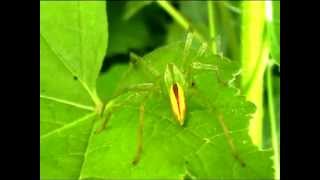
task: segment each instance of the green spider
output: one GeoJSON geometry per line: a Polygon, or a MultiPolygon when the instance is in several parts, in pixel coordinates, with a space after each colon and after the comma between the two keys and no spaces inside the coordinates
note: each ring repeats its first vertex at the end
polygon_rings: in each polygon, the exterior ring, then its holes
{"type": "MultiPolygon", "coordinates": [[[[160,71],[161,68],[156,68],[152,66],[152,63],[141,58],[134,54],[131,54],[132,61],[128,71],[124,74],[124,78],[132,74],[128,73],[134,68],[140,68],[146,75],[145,79],[149,79],[149,81],[132,85],[118,87],[110,101],[106,104],[104,112],[101,116],[102,122],[100,127],[96,131],[96,133],[100,133],[107,125],[107,123],[114,109],[120,108],[134,99],[135,95],[128,96],[125,100],[118,100],[117,98],[128,92],[134,92],[144,97],[140,105],[139,112],[140,112],[137,143],[137,148],[135,156],[132,162],[135,166],[139,162],[143,149],[143,131],[144,125],[145,101],[149,98],[151,94],[159,92],[164,93],[169,100],[172,111],[172,115],[176,118],[177,124],[184,127],[188,109],[188,102],[186,101],[186,97],[191,96],[196,96],[210,111],[214,111],[206,97],[197,92],[197,85],[193,78],[193,73],[197,71],[212,71],[216,72],[218,81],[224,85],[228,84],[219,78],[219,68],[214,63],[201,60],[203,56],[207,51],[208,47],[207,43],[202,43],[195,56],[193,57],[188,57],[192,43],[193,35],[192,33],[188,33],[184,46],[181,58],[175,59],[174,63],[164,61],[162,65],[164,71],[160,71]]],[[[229,132],[229,131],[223,120],[223,116],[220,112],[218,119],[227,140],[233,156],[244,168],[245,164],[239,156],[229,132]]],[[[227,60],[220,55],[219,58],[222,60],[227,60]]]]}

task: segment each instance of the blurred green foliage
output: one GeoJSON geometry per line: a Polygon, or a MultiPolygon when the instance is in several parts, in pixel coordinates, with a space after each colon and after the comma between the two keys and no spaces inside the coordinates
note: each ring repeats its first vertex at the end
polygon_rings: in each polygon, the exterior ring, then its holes
{"type": "MultiPolygon", "coordinates": [[[[137,122],[127,124],[126,128],[113,131],[104,138],[92,137],[92,127],[96,127],[88,120],[98,119],[95,113],[87,111],[95,111],[95,105],[102,108],[100,103],[110,101],[119,84],[131,82],[123,81],[125,76],[135,76],[126,74],[131,60],[129,54],[133,52],[141,56],[147,55],[147,62],[164,57],[177,57],[168,61],[178,60],[178,53],[174,51],[175,46],[169,46],[168,50],[154,50],[165,45],[185,40],[186,33],[191,31],[199,33],[202,37],[202,41],[210,46],[215,45],[220,58],[227,57],[234,64],[245,66],[241,55],[244,51],[242,44],[243,14],[243,2],[237,1],[214,1],[212,17],[208,18],[208,5],[206,1],[177,1],[169,2],[170,7],[177,9],[178,15],[173,13],[155,1],[108,1],[104,8],[92,13],[90,17],[97,16],[100,24],[94,28],[88,23],[77,30],[78,25],[72,24],[78,21],[76,13],[89,13],[82,9],[65,9],[42,7],[42,19],[41,59],[50,59],[50,62],[41,60],[41,128],[41,152],[41,176],[59,178],[98,179],[106,175],[140,177],[144,174],[151,178],[153,172],[158,170],[162,177],[174,177],[178,178],[177,174],[184,173],[190,178],[194,176],[203,177],[247,177],[258,178],[262,176],[270,176],[270,164],[267,160],[270,156],[270,152],[256,151],[249,141],[246,131],[238,135],[236,144],[241,147],[242,152],[250,151],[254,153],[245,155],[251,165],[258,166],[244,171],[240,167],[232,165],[233,161],[230,156],[222,153],[227,150],[226,140],[221,138],[216,141],[222,148],[215,149],[214,145],[207,146],[189,156],[187,168],[183,169],[181,165],[183,159],[179,151],[166,152],[167,149],[157,150],[164,144],[168,147],[179,142],[176,138],[169,142],[161,141],[171,134],[157,133],[159,143],[150,148],[148,157],[153,157],[151,153],[157,154],[163,158],[168,157],[169,161],[158,164],[150,162],[141,165],[146,169],[131,169],[124,163],[132,154],[135,144],[135,136],[127,138],[136,131],[137,122]],[[65,105],[56,105],[61,99],[55,99],[55,103],[51,102],[49,95],[54,95],[70,101],[85,105],[79,109],[69,107],[65,105]],[[93,39],[88,38],[79,46],[72,44],[79,34],[73,32],[82,32],[82,27],[93,39]],[[112,140],[117,147],[108,147],[104,152],[96,148],[112,140]],[[221,171],[212,173],[203,169],[217,168],[220,162],[225,162],[221,171]],[[80,55],[84,52],[88,52],[80,65],[72,55],[80,55]],[[66,27],[68,31],[61,33],[52,19],[62,23],[61,27],[66,27]],[[190,28],[182,27],[176,20],[183,17],[190,28]],[[209,34],[213,30],[209,28],[210,18],[214,23],[214,37],[209,34]],[[68,74],[68,66],[75,69],[76,73],[68,74]],[[54,79],[65,82],[58,87],[54,79]],[[110,157],[118,165],[115,167],[109,162],[110,157]],[[167,166],[172,163],[174,166],[161,169],[158,165],[167,166]],[[86,146],[95,153],[88,155],[86,146]],[[73,53],[77,48],[82,49],[81,53],[73,53]],[[95,36],[101,37],[102,41],[96,42],[95,36]],[[50,121],[54,118],[62,118],[62,121],[50,121]],[[66,19],[60,17],[74,17],[73,21],[66,19]],[[86,69],[83,63],[93,68],[86,69]],[[57,59],[68,57],[61,62],[57,59]],[[107,45],[103,44],[103,40],[108,41],[107,45]],[[58,42],[66,42],[66,46],[58,42]],[[73,123],[69,119],[77,119],[73,123]],[[114,154],[106,154],[108,150],[114,154]],[[55,35],[49,34],[56,30],[55,35]],[[97,152],[104,155],[96,156],[97,152]],[[95,59],[96,53],[100,59],[95,59]],[[97,71],[101,68],[99,76],[97,71]],[[121,154],[114,155],[117,151],[121,154]],[[92,168],[98,164],[98,168],[92,168]],[[105,18],[105,22],[100,21],[105,18]]],[[[257,44],[264,44],[264,40],[268,39],[271,58],[275,65],[272,72],[273,96],[277,125],[280,120],[280,9],[279,2],[273,1],[273,21],[266,24],[267,33],[263,34],[257,44]]],[[[219,94],[211,98],[220,97],[218,107],[231,107],[239,106],[239,114],[230,115],[232,120],[242,119],[243,121],[233,127],[236,131],[247,125],[248,118],[246,114],[253,112],[253,108],[241,98],[230,98],[233,90],[220,86],[215,80],[199,75],[198,80],[212,83],[216,89],[206,88],[219,94]]],[[[268,100],[268,90],[265,83],[261,83],[262,96],[263,126],[261,131],[263,148],[268,150],[273,147],[268,100]]],[[[186,144],[180,146],[187,152],[201,142],[200,138],[191,137],[192,133],[181,131],[167,122],[156,126],[165,128],[173,134],[180,132],[186,144]]],[[[115,114],[113,128],[122,127],[133,116],[138,116],[134,108],[128,107],[115,114]]],[[[159,113],[165,119],[170,119],[163,101],[155,98],[149,101],[149,107],[156,109],[155,103],[164,111],[159,113]]],[[[208,135],[217,135],[216,129],[208,128],[205,132],[195,127],[190,131],[204,137],[208,135]]],[[[203,114],[195,111],[191,119],[199,119],[203,122],[192,121],[191,125],[206,124],[206,119],[203,114]]],[[[221,75],[228,75],[228,81],[236,71],[233,66],[225,65],[222,69],[221,75]]],[[[240,81],[242,74],[235,80],[235,86],[240,89],[240,95],[245,95],[246,88],[242,87],[240,81]]],[[[149,127],[157,123],[158,118],[153,117],[145,124],[149,127]]],[[[259,48],[246,49],[247,52],[262,51],[259,48]]],[[[198,47],[201,41],[197,40],[194,46],[198,47]]],[[[142,80],[150,78],[146,74],[142,80]]],[[[225,108],[226,113],[232,109],[225,108]]],[[[163,63],[169,60],[163,59],[163,63]]],[[[279,138],[279,126],[277,136],[279,138]]]]}

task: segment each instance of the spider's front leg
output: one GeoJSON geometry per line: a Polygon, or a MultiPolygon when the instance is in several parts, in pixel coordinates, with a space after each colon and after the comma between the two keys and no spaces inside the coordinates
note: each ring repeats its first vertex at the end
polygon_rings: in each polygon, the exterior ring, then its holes
{"type": "Polygon", "coordinates": [[[141,83],[143,84],[138,84],[125,88],[125,92],[130,92],[126,99],[121,99],[120,96],[116,97],[107,104],[103,115],[103,120],[101,125],[96,131],[96,133],[98,133],[105,129],[108,121],[110,118],[112,113],[116,108],[120,108],[124,106],[125,104],[132,103],[135,97],[139,96],[139,95],[143,96],[141,104],[139,110],[139,124],[137,134],[137,148],[135,156],[132,162],[133,165],[137,165],[140,160],[143,148],[143,137],[144,119],[145,103],[150,96],[154,90],[156,90],[157,86],[152,83],[141,83]]]}
{"type": "Polygon", "coordinates": [[[130,102],[130,99],[135,95],[131,94],[133,95],[129,95],[126,99],[120,99],[120,96],[115,98],[111,100],[106,104],[103,112],[100,117],[100,118],[102,121],[101,125],[96,129],[95,133],[99,133],[103,131],[105,129],[108,122],[111,116],[112,112],[116,110],[116,109],[121,107],[125,104],[130,102]]]}
{"type": "Polygon", "coordinates": [[[123,91],[111,100],[105,105],[104,111],[101,117],[102,121],[101,125],[100,126],[96,131],[96,133],[99,133],[105,129],[112,113],[117,109],[122,107],[127,104],[131,103],[132,100],[139,95],[142,95],[142,93],[146,93],[147,92],[148,94],[156,88],[156,86],[152,83],[140,83],[142,84],[138,84],[127,87],[123,89],[123,91]],[[124,94],[128,93],[126,98],[124,100],[122,95],[126,95],[124,94]]]}

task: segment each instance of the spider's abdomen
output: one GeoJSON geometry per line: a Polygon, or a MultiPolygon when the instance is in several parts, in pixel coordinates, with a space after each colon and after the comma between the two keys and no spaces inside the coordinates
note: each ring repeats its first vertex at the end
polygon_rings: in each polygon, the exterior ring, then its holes
{"type": "Polygon", "coordinates": [[[173,112],[176,117],[178,121],[181,126],[184,124],[186,108],[184,93],[183,89],[182,88],[179,84],[180,83],[172,83],[174,84],[170,87],[170,91],[169,93],[171,105],[173,112]]]}

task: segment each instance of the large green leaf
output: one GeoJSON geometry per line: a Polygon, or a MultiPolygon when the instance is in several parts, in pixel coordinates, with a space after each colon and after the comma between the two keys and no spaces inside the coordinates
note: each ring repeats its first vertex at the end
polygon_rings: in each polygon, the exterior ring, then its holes
{"type": "MultiPolygon", "coordinates": [[[[238,95],[238,90],[228,85],[239,70],[239,65],[226,59],[207,53],[201,58],[195,58],[198,51],[191,49],[187,58],[187,63],[195,60],[216,65],[219,69],[218,73],[203,70],[194,72],[192,77],[196,87],[186,89],[187,107],[186,124],[181,128],[172,114],[168,95],[164,85],[163,78],[164,69],[168,63],[174,63],[182,69],[181,60],[184,52],[182,43],[176,43],[157,49],[143,58],[144,63],[160,74],[160,89],[152,92],[146,101],[144,93],[128,92],[114,99],[113,103],[123,103],[123,106],[114,109],[105,130],[97,134],[92,132],[89,141],[87,150],[82,168],[80,179],[90,179],[146,178],[150,179],[155,178],[161,179],[165,178],[176,179],[186,175],[202,178],[228,179],[232,178],[243,179],[252,178],[256,179],[269,178],[273,177],[271,155],[271,151],[259,151],[252,143],[248,135],[248,122],[255,109],[253,104],[245,101],[244,97],[238,95]],[[132,164],[137,149],[137,129],[139,125],[139,106],[144,102],[145,104],[143,146],[143,151],[141,159],[137,165],[132,164]],[[238,155],[246,165],[244,165],[232,155],[232,149],[229,144],[231,138],[227,138],[219,121],[218,117],[223,117],[222,121],[228,130],[238,155]]],[[[155,82],[156,80],[145,66],[133,66],[131,73],[121,83],[123,87],[137,83],[155,82]]],[[[102,122],[98,122],[94,128],[98,128],[102,122]]]]}
{"type": "Polygon", "coordinates": [[[40,8],[40,118],[40,163],[41,167],[40,171],[41,179],[60,179],[64,178],[75,179],[79,177],[83,159],[83,155],[86,150],[88,138],[90,134],[93,120],[95,119],[95,104],[101,102],[96,94],[96,80],[100,70],[107,47],[107,19],[105,2],[84,2],[80,1],[60,2],[47,2],[41,1],[40,8]]]}

